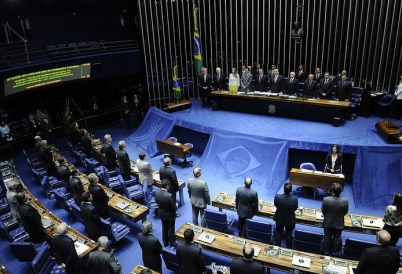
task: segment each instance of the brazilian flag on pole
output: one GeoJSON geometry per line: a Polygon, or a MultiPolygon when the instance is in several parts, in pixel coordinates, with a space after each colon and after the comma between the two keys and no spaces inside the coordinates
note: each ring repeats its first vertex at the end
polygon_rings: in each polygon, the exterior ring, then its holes
{"type": "Polygon", "coordinates": [[[201,68],[203,64],[202,63],[201,47],[201,43],[200,39],[199,34],[197,19],[198,8],[196,7],[193,8],[194,18],[194,46],[193,44],[194,50],[194,57],[195,73],[197,77],[200,72],[201,68]]]}
{"type": "Polygon", "coordinates": [[[181,96],[181,93],[179,79],[177,73],[177,65],[174,66],[173,77],[173,95],[176,100],[179,100],[181,96]]]}

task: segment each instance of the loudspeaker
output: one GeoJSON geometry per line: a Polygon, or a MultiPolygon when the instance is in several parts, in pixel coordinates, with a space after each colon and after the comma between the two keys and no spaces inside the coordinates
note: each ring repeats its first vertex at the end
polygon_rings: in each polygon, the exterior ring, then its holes
{"type": "Polygon", "coordinates": [[[340,117],[334,117],[333,119],[333,123],[332,123],[334,127],[339,127],[342,123],[342,118],[340,117]]]}
{"type": "Polygon", "coordinates": [[[218,105],[215,101],[212,105],[213,112],[214,111],[218,111],[218,105]]]}

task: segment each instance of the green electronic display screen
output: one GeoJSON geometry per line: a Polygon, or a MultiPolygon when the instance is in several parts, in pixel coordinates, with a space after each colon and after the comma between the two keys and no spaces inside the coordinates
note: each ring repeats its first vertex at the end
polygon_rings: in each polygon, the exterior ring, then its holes
{"type": "Polygon", "coordinates": [[[90,78],[90,73],[91,65],[92,64],[88,63],[81,64],[61,67],[38,71],[20,75],[15,76],[4,79],[4,84],[5,96],[11,95],[19,92],[49,85],[73,80],[90,78]]]}

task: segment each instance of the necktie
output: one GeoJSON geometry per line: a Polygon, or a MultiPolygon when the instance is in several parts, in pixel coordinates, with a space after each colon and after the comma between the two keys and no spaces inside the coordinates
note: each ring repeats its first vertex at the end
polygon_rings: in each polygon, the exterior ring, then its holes
{"type": "Polygon", "coordinates": [[[276,84],[277,78],[277,76],[276,75],[274,81],[276,84]]]}
{"type": "Polygon", "coordinates": [[[293,79],[292,77],[290,80],[290,83],[292,83],[293,79]]]}
{"type": "Polygon", "coordinates": [[[317,80],[319,78],[319,74],[317,74],[316,77],[317,80]]]}
{"type": "Polygon", "coordinates": [[[204,76],[204,83],[206,83],[206,73],[204,76]]]}
{"type": "Polygon", "coordinates": [[[342,86],[346,85],[345,84],[344,80],[342,83],[342,86]]]}
{"type": "Polygon", "coordinates": [[[325,81],[325,86],[327,84],[328,80],[327,78],[325,81]]]}
{"type": "Polygon", "coordinates": [[[217,79],[219,82],[220,78],[220,74],[219,73],[217,79]]]}
{"type": "Polygon", "coordinates": [[[259,81],[260,82],[261,82],[262,76],[260,74],[259,81]]]}
{"type": "Polygon", "coordinates": [[[311,86],[311,81],[309,81],[309,85],[311,86]]]}

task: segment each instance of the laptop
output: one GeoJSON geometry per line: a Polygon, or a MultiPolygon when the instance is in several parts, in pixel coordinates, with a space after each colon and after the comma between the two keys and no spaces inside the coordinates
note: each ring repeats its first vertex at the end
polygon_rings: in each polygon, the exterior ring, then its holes
{"type": "Polygon", "coordinates": [[[373,227],[382,227],[384,224],[382,220],[378,220],[378,219],[375,220],[363,219],[363,222],[364,226],[373,227]]]}
{"type": "Polygon", "coordinates": [[[197,239],[204,242],[211,244],[214,241],[215,237],[215,236],[207,234],[206,232],[202,232],[198,238],[197,239]]]}
{"type": "Polygon", "coordinates": [[[311,259],[310,258],[300,257],[302,256],[298,256],[294,255],[292,261],[292,265],[295,265],[307,268],[310,268],[311,263],[311,259]]]}
{"type": "Polygon", "coordinates": [[[121,201],[117,203],[116,206],[117,207],[121,209],[124,209],[130,205],[130,204],[123,201],[121,201]]]}

